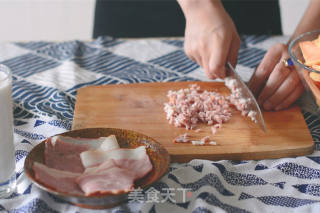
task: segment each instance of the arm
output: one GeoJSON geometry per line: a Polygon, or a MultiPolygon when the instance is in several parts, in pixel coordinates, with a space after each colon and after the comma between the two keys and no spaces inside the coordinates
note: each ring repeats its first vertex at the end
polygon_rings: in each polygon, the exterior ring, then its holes
{"type": "Polygon", "coordinates": [[[258,103],[266,110],[281,110],[287,108],[292,104],[300,97],[304,90],[302,83],[296,71],[291,68],[285,67],[282,61],[289,58],[288,47],[290,41],[300,34],[320,28],[320,0],[311,0],[304,14],[287,44],[281,44],[281,43],[273,45],[268,51],[249,82],[249,87],[258,98],[258,103]]]}
{"type": "Polygon", "coordinates": [[[190,58],[199,64],[205,71],[208,77],[212,79],[217,78],[225,78],[225,66],[227,59],[234,65],[236,64],[240,42],[239,36],[232,20],[225,10],[220,0],[178,0],[186,19],[185,40],[185,46],[184,44],[185,51],[189,58],[190,58]]]}
{"type": "Polygon", "coordinates": [[[289,41],[289,42],[295,38],[297,36],[306,32],[311,31],[318,29],[320,29],[320,1],[318,0],[310,0],[310,2],[304,14],[296,28],[294,32],[289,41]]]}

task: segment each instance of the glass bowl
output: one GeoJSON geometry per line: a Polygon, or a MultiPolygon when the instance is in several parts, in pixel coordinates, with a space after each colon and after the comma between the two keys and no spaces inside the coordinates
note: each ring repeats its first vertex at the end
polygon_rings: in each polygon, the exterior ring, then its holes
{"type": "Polygon", "coordinates": [[[294,64],[294,66],[299,75],[306,90],[307,91],[311,91],[312,94],[315,102],[317,105],[319,109],[320,105],[320,89],[310,77],[310,73],[313,72],[319,74],[320,74],[320,71],[318,71],[304,64],[305,60],[304,59],[300,48],[299,43],[303,41],[309,41],[317,39],[320,34],[320,30],[316,30],[314,31],[308,32],[300,35],[290,42],[288,50],[291,58],[294,64]]]}

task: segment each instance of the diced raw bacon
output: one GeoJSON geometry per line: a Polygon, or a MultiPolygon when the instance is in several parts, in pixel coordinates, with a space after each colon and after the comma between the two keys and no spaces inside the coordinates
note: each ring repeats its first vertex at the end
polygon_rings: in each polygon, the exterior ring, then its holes
{"type": "Polygon", "coordinates": [[[118,143],[114,135],[111,135],[107,137],[93,138],[77,138],[62,136],[54,136],[47,139],[45,146],[45,163],[48,167],[63,170],[65,171],[78,172],[80,173],[84,171],[84,168],[81,162],[80,153],[90,150],[97,149],[106,151],[116,149],[120,148],[119,147],[118,143]]]}
{"type": "Polygon", "coordinates": [[[230,119],[231,115],[231,109],[228,100],[223,96],[216,92],[202,91],[198,85],[194,84],[189,87],[191,88],[182,89],[175,91],[170,90],[168,93],[169,102],[164,104],[164,110],[167,115],[166,117],[169,123],[177,127],[184,127],[187,129],[194,129],[199,121],[200,122],[207,123],[208,125],[212,125],[215,123],[221,123],[226,122],[230,119]]]}
{"type": "Polygon", "coordinates": [[[195,140],[190,142],[192,142],[192,145],[204,145],[208,143],[208,144],[212,145],[211,141],[212,142],[211,140],[210,142],[210,137],[208,136],[204,136],[206,137],[201,138],[201,140],[197,141],[195,140]]]}
{"type": "Polygon", "coordinates": [[[136,178],[135,173],[131,170],[120,168],[114,163],[113,159],[106,161],[96,167],[87,168],[85,172],[75,180],[79,185],[86,195],[101,194],[117,194],[130,191],[134,188],[134,181],[136,178]]]}
{"type": "Polygon", "coordinates": [[[199,140],[201,141],[194,141],[196,140],[190,142],[192,142],[192,145],[204,145],[205,143],[206,142],[199,140]]]}
{"type": "Polygon", "coordinates": [[[244,116],[248,116],[252,121],[257,122],[257,117],[256,119],[257,113],[251,110],[250,109],[250,102],[251,104],[252,100],[242,98],[242,92],[240,88],[238,86],[236,80],[230,77],[226,77],[228,78],[225,78],[225,85],[231,90],[231,94],[229,97],[230,102],[235,106],[237,110],[241,111],[241,115],[244,116]]]}
{"type": "Polygon", "coordinates": [[[211,131],[212,135],[215,135],[217,130],[214,126],[212,128],[211,126],[211,131]]]}
{"type": "MultiPolygon", "coordinates": [[[[210,140],[210,136],[206,136],[202,138],[199,140],[191,140],[191,138],[189,134],[187,133],[183,133],[185,134],[180,135],[176,138],[175,138],[174,142],[179,143],[191,143],[193,145],[205,145],[207,144],[212,145],[216,145],[216,142],[210,140]]],[[[215,124],[213,128],[220,128],[221,124],[215,124]]]]}
{"type": "Polygon", "coordinates": [[[210,141],[209,144],[212,145],[217,145],[215,141],[210,141]]]}
{"type": "Polygon", "coordinates": [[[78,177],[82,174],[78,173],[76,173],[65,171],[58,170],[56,169],[50,168],[40,163],[36,162],[35,162],[32,167],[33,170],[35,175],[35,178],[40,182],[48,187],[60,192],[63,192],[78,195],[82,195],[83,193],[78,185],[75,181],[77,177],[78,177]]]}
{"type": "Polygon", "coordinates": [[[217,130],[218,129],[222,127],[222,124],[216,124],[211,127],[211,131],[212,135],[215,135],[217,130]]]}
{"type": "Polygon", "coordinates": [[[174,142],[179,143],[187,143],[191,141],[190,138],[189,134],[188,133],[184,133],[184,134],[177,136],[174,140],[174,142]]]}
{"type": "Polygon", "coordinates": [[[252,111],[249,111],[248,115],[247,115],[250,119],[256,123],[258,122],[257,117],[256,119],[257,115],[257,112],[250,110],[252,111]]]}
{"type": "MultiPolygon", "coordinates": [[[[166,113],[166,118],[170,123],[176,127],[184,127],[188,130],[195,129],[197,123],[202,122],[212,126],[211,131],[212,135],[216,134],[217,129],[221,127],[222,123],[226,122],[232,117],[230,105],[234,105],[236,109],[240,111],[243,116],[248,116],[252,121],[257,122],[257,112],[250,110],[250,105],[253,100],[241,98],[244,96],[236,80],[228,76],[225,80],[225,84],[231,91],[230,96],[225,97],[216,92],[202,91],[197,84],[192,84],[189,88],[181,89],[177,91],[169,90],[167,96],[170,101],[164,104],[164,110],[166,113]]],[[[194,145],[202,145],[206,144],[202,140],[198,141],[197,140],[191,141],[185,133],[175,138],[173,142],[180,143],[185,143],[190,142],[194,145]]],[[[200,132],[200,129],[196,129],[195,132],[200,132]]],[[[214,140],[211,145],[215,144],[214,140]]]]}
{"type": "Polygon", "coordinates": [[[152,165],[149,158],[148,154],[147,154],[145,146],[141,146],[134,149],[126,149],[122,148],[109,151],[97,150],[91,150],[83,152],[80,155],[83,166],[86,168],[99,165],[100,164],[111,159],[113,160],[118,167],[132,170],[135,174],[135,178],[139,178],[144,176],[152,170],[152,165]]]}
{"type": "Polygon", "coordinates": [[[204,137],[200,140],[205,142],[203,143],[209,142],[210,141],[210,137],[208,136],[206,136],[204,137]]]}

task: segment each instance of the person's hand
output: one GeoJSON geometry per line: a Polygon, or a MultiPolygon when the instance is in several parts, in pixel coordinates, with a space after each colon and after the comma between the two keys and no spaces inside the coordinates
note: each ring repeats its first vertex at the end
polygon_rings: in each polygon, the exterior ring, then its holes
{"type": "Polygon", "coordinates": [[[226,69],[225,67],[227,60],[234,66],[236,65],[238,54],[238,50],[240,46],[240,39],[234,24],[232,20],[225,10],[223,6],[219,0],[198,0],[194,1],[186,0],[181,0],[180,3],[184,12],[186,20],[185,39],[184,49],[189,58],[198,63],[205,71],[207,76],[211,79],[219,78],[223,79],[226,74],[226,69]],[[190,6],[191,2],[194,4],[190,6]]]}
{"type": "Polygon", "coordinates": [[[271,47],[268,51],[264,57],[262,61],[251,78],[249,82],[249,87],[255,96],[257,97],[258,103],[261,106],[267,111],[272,110],[278,111],[284,109],[288,107],[292,104],[300,97],[304,90],[302,83],[297,73],[294,69],[294,67],[286,67],[283,61],[289,58],[288,50],[288,46],[284,44],[279,43],[271,47]]]}

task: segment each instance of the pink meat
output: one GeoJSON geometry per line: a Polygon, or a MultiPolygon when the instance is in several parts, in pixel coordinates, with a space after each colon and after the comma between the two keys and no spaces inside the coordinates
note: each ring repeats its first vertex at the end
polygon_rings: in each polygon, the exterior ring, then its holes
{"type": "Polygon", "coordinates": [[[130,170],[132,171],[135,177],[135,179],[138,179],[143,177],[149,173],[152,169],[152,165],[148,156],[144,154],[143,158],[137,159],[116,159],[114,160],[116,165],[121,168],[125,169],[130,170]]]}
{"type": "Polygon", "coordinates": [[[81,173],[85,170],[81,162],[80,156],[80,152],[81,153],[90,149],[90,145],[86,144],[79,144],[66,142],[62,141],[64,140],[56,139],[56,141],[52,142],[52,138],[48,138],[45,144],[45,163],[48,167],[71,172],[81,173]]]}
{"type": "MultiPolygon", "coordinates": [[[[129,191],[133,189],[135,180],[144,176],[152,170],[152,164],[146,151],[145,146],[141,146],[134,149],[120,149],[115,138],[105,138],[99,143],[90,143],[90,139],[83,139],[64,137],[51,137],[46,141],[45,148],[45,162],[47,166],[35,163],[33,167],[37,180],[58,191],[67,192],[74,194],[83,194],[87,195],[100,194],[116,194],[129,191]]],[[[91,139],[93,140],[101,140],[100,139],[91,139]]]]}
{"type": "Polygon", "coordinates": [[[217,130],[218,129],[222,127],[222,124],[216,124],[212,126],[211,129],[212,135],[215,135],[217,130]]]}
{"type": "Polygon", "coordinates": [[[168,94],[169,102],[165,103],[164,110],[167,115],[166,117],[169,123],[177,127],[184,127],[187,129],[194,129],[199,122],[207,123],[208,125],[212,125],[216,123],[223,123],[228,121],[231,117],[231,109],[228,102],[227,98],[223,96],[216,92],[202,91],[198,85],[194,84],[189,88],[185,89],[181,89],[177,91],[169,91],[168,94]]]}
{"type": "Polygon", "coordinates": [[[152,170],[152,165],[146,150],[145,146],[141,146],[134,149],[126,149],[122,148],[109,151],[97,150],[91,150],[81,153],[81,157],[82,163],[86,169],[87,168],[99,165],[102,163],[111,159],[115,162],[117,166],[122,168],[129,169],[134,171],[136,177],[142,177],[152,170]]]}
{"type": "Polygon", "coordinates": [[[34,171],[35,177],[38,181],[42,183],[48,187],[60,192],[68,193],[72,194],[81,195],[84,194],[78,185],[75,181],[77,177],[78,177],[82,174],[78,173],[76,173],[65,171],[58,170],[56,169],[50,168],[40,163],[36,162],[35,162],[32,167],[33,171],[34,171]]]}
{"type": "Polygon", "coordinates": [[[191,141],[192,145],[204,145],[208,144],[212,145],[211,141],[212,142],[210,139],[210,136],[206,136],[204,137],[199,140],[195,140],[191,141]]]}
{"type": "Polygon", "coordinates": [[[177,136],[174,140],[175,143],[186,143],[191,142],[190,135],[188,133],[184,133],[184,134],[177,136]]]}
{"type": "MultiPolygon", "coordinates": [[[[216,132],[217,128],[220,128],[222,123],[226,122],[232,117],[230,105],[234,105],[236,109],[240,111],[243,116],[248,116],[252,121],[257,122],[257,112],[250,110],[250,106],[253,100],[242,98],[243,96],[241,89],[234,78],[227,77],[225,80],[225,84],[231,91],[230,96],[225,97],[216,92],[202,91],[197,84],[190,85],[190,87],[176,91],[169,90],[167,95],[170,101],[164,104],[164,110],[166,113],[166,118],[168,122],[176,127],[184,127],[187,129],[194,129],[199,122],[207,123],[210,126],[214,125],[211,130],[213,136],[216,132]]],[[[189,142],[182,137],[177,137],[174,142],[189,142]]],[[[204,145],[203,141],[190,141],[195,145],[204,145]]]]}
{"type": "Polygon", "coordinates": [[[86,169],[85,173],[78,177],[76,180],[80,187],[85,193],[86,195],[103,194],[118,194],[118,193],[131,191],[134,187],[134,180],[136,179],[136,175],[130,170],[117,167],[113,160],[108,160],[99,165],[99,166],[86,169]]]}
{"type": "Polygon", "coordinates": [[[257,122],[257,112],[250,110],[250,105],[252,104],[252,100],[248,99],[242,98],[243,96],[242,91],[237,84],[237,81],[234,79],[230,77],[226,77],[228,78],[225,78],[225,85],[231,90],[231,94],[229,97],[230,103],[234,105],[238,111],[240,111],[242,116],[246,116],[250,118],[252,121],[257,122]]]}
{"type": "Polygon", "coordinates": [[[202,138],[201,141],[204,141],[205,143],[210,142],[210,137],[208,136],[206,136],[202,138]]]}
{"type": "Polygon", "coordinates": [[[64,136],[55,136],[47,139],[45,147],[45,164],[50,167],[66,171],[77,172],[81,173],[85,170],[81,162],[80,153],[88,150],[97,149],[106,151],[120,148],[114,135],[111,135],[107,137],[91,138],[76,138],[64,136]]]}

